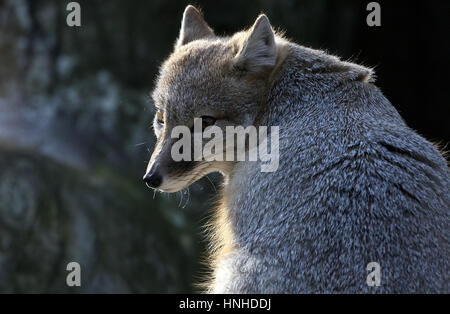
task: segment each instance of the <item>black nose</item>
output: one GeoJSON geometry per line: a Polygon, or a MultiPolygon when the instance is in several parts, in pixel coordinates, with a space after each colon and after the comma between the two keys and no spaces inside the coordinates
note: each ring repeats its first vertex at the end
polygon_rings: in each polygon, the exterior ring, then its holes
{"type": "Polygon", "coordinates": [[[156,171],[151,173],[146,174],[143,178],[144,181],[147,185],[148,186],[152,188],[156,188],[161,184],[162,180],[162,178],[160,174],[156,171]]]}

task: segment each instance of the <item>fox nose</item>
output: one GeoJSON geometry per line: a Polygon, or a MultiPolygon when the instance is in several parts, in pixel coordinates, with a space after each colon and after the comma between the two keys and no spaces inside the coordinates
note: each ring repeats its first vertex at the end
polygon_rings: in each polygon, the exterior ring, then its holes
{"type": "Polygon", "coordinates": [[[157,171],[153,171],[155,172],[147,173],[143,178],[143,179],[147,186],[151,187],[152,188],[156,188],[161,185],[162,179],[162,177],[157,171]]]}

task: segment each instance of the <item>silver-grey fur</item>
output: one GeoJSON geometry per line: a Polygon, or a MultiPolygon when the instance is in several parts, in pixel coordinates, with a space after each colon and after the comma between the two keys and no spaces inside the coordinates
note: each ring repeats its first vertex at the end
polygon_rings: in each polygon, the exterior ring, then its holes
{"type": "Polygon", "coordinates": [[[221,262],[225,273],[219,275],[224,281],[215,292],[278,293],[450,293],[450,178],[446,161],[435,147],[407,126],[398,113],[375,85],[360,80],[367,74],[363,71],[352,79],[341,79],[346,73],[332,74],[330,68],[342,66],[335,58],[294,44],[289,44],[290,53],[270,92],[261,125],[280,125],[280,166],[275,173],[261,173],[259,164],[241,162],[233,169],[235,174],[227,185],[234,190],[229,201],[234,234],[238,249],[221,262]],[[381,265],[381,286],[369,287],[366,282],[367,273],[366,266],[371,261],[381,265]]]}
{"type": "Polygon", "coordinates": [[[159,171],[163,178],[159,190],[173,192],[183,188],[211,171],[221,171],[225,176],[221,209],[222,215],[215,227],[220,239],[219,248],[227,247],[217,255],[209,291],[231,293],[450,293],[450,174],[446,161],[435,147],[407,126],[395,109],[373,83],[373,74],[370,69],[340,60],[323,52],[296,45],[273,33],[267,17],[261,15],[250,30],[238,33],[231,37],[216,37],[195,8],[189,5],[184,14],[182,30],[173,54],[163,65],[153,96],[158,110],[155,126],[158,142],[147,170],[149,174],[159,171]],[[175,163],[170,159],[170,130],[177,124],[191,125],[194,117],[217,114],[217,125],[244,125],[250,119],[254,125],[280,126],[279,169],[272,173],[262,173],[259,162],[175,163]],[[381,265],[381,286],[368,287],[366,265],[375,261],[381,265]]]}

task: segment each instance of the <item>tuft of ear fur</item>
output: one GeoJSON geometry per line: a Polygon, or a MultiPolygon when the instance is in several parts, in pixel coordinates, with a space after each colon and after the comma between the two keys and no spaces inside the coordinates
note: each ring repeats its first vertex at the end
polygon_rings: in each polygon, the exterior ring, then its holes
{"type": "Polygon", "coordinates": [[[188,5],[184,11],[181,26],[179,37],[176,44],[177,47],[184,45],[192,41],[208,37],[215,36],[213,31],[204,20],[202,15],[198,9],[191,5],[188,5]]]}
{"type": "Polygon", "coordinates": [[[266,15],[262,14],[257,19],[252,27],[249,31],[249,35],[245,41],[243,47],[234,59],[234,65],[237,69],[245,71],[248,73],[258,73],[264,70],[275,66],[277,55],[277,46],[275,40],[275,36],[270,23],[266,15]]]}

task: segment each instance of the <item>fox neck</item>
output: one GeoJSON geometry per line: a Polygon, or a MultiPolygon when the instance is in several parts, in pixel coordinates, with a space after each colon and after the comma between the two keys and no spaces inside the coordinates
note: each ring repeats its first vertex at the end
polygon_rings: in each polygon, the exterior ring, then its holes
{"type": "MultiPolygon", "coordinates": [[[[223,162],[220,166],[218,170],[224,176],[222,191],[221,189],[218,205],[214,213],[214,220],[209,229],[212,242],[211,249],[211,265],[213,269],[213,276],[212,280],[206,288],[210,292],[214,290],[217,273],[226,257],[234,252],[240,245],[236,240],[235,236],[237,227],[234,223],[235,217],[231,217],[236,213],[231,209],[233,200],[238,191],[241,187],[237,184],[240,180],[239,177],[245,172],[245,168],[252,165],[245,162],[223,162]]],[[[282,69],[282,65],[288,55],[288,48],[284,39],[277,37],[277,59],[275,67],[267,79],[267,92],[261,98],[260,102],[262,107],[253,124],[256,126],[268,121],[267,112],[267,100],[270,91],[274,83],[277,79],[278,72],[282,69]]]]}

